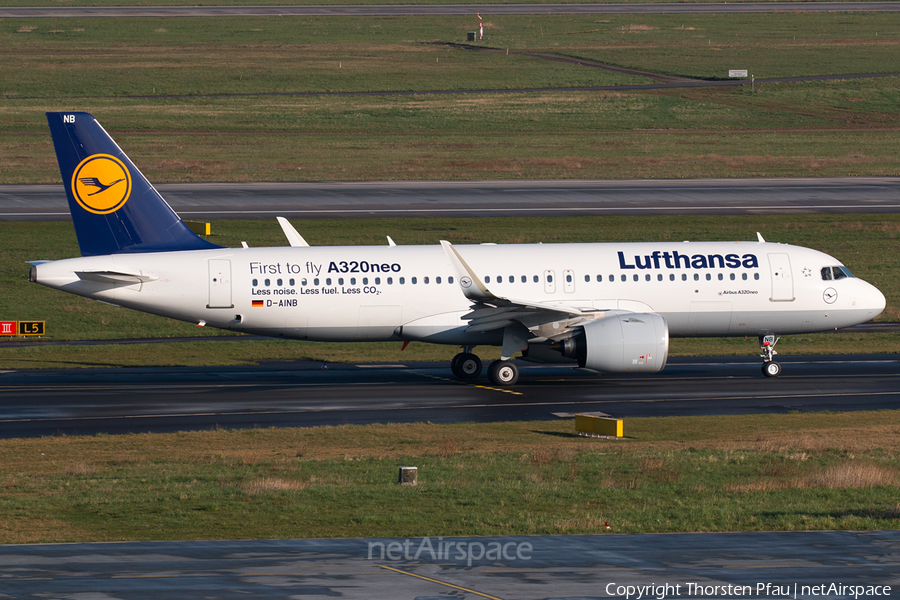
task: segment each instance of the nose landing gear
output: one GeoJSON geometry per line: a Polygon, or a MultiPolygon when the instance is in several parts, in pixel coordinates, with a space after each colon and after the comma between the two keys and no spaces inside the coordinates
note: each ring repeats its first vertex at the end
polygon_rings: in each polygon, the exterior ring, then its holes
{"type": "Polygon", "coordinates": [[[762,352],[760,356],[764,361],[762,368],[763,374],[768,377],[776,377],[781,374],[782,368],[780,364],[774,360],[774,356],[778,353],[773,349],[781,336],[769,335],[759,337],[760,348],[762,352]]]}

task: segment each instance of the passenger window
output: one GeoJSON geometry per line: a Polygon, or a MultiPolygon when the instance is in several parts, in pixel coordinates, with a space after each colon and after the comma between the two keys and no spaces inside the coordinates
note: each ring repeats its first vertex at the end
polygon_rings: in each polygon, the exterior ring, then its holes
{"type": "Polygon", "coordinates": [[[365,277],[362,280],[362,284],[364,285],[368,285],[368,279],[369,278],[365,277]]]}
{"type": "Polygon", "coordinates": [[[511,275],[508,278],[509,283],[515,283],[515,277],[511,275]]]}
{"type": "Polygon", "coordinates": [[[491,280],[490,276],[485,276],[484,279],[485,283],[490,283],[491,281],[491,280]]]}
{"type": "Polygon", "coordinates": [[[356,285],[356,280],[355,278],[351,278],[350,281],[350,285],[356,285]]]}
{"type": "Polygon", "coordinates": [[[269,287],[270,285],[270,281],[269,279],[265,279],[264,283],[266,287],[269,287]]]}
{"type": "Polygon", "coordinates": [[[611,274],[610,276],[609,274],[609,280],[610,282],[614,282],[615,280],[615,276],[611,274]]]}
{"type": "Polygon", "coordinates": [[[305,278],[301,280],[301,286],[307,286],[307,278],[306,280],[305,278]]]}
{"type": "Polygon", "coordinates": [[[650,280],[651,282],[651,278],[650,274],[646,274],[645,276],[645,280],[649,282],[650,280]]]}
{"type": "Polygon", "coordinates": [[[567,274],[566,277],[566,282],[568,283],[572,283],[572,279],[573,279],[571,274],[567,274]]]}
{"type": "Polygon", "coordinates": [[[326,285],[330,286],[331,284],[332,286],[332,279],[330,278],[326,278],[326,285]]]}
{"type": "Polygon", "coordinates": [[[521,283],[527,283],[527,277],[524,275],[522,275],[521,278],[521,283]]]}
{"type": "Polygon", "coordinates": [[[724,279],[724,275],[721,273],[719,273],[718,276],[718,280],[721,281],[724,279]]]}
{"type": "Polygon", "coordinates": [[[663,281],[663,276],[662,274],[658,274],[658,281],[663,281]]]}
{"type": "Polygon", "coordinates": [[[254,286],[254,287],[258,286],[258,281],[257,279],[253,279],[252,282],[252,286],[254,286]]]}
{"type": "Polygon", "coordinates": [[[713,278],[712,277],[711,274],[707,273],[706,276],[706,280],[709,281],[713,278]]]}
{"type": "Polygon", "coordinates": [[[700,279],[700,278],[699,274],[695,273],[694,276],[694,281],[699,281],[700,279]]]}
{"type": "Polygon", "coordinates": [[[289,285],[293,287],[295,285],[295,281],[292,277],[289,281],[289,285]]]}
{"type": "Polygon", "coordinates": [[[344,280],[343,278],[339,278],[338,280],[338,284],[340,285],[344,285],[344,280]]]}
{"type": "Polygon", "coordinates": [[[279,278],[276,283],[277,283],[277,286],[282,286],[283,284],[283,280],[279,278]]]}
{"type": "Polygon", "coordinates": [[[449,284],[453,284],[454,283],[454,279],[451,275],[449,278],[448,276],[448,282],[449,284]]]}
{"type": "Polygon", "coordinates": [[[314,284],[315,286],[319,286],[320,282],[321,281],[317,278],[314,279],[314,284]]]}
{"type": "MultiPolygon", "coordinates": [[[[416,284],[417,282],[417,277],[412,277],[411,280],[411,284],[416,284]]],[[[402,280],[402,278],[400,279],[402,280]]],[[[400,282],[402,283],[402,281],[400,282]]]]}
{"type": "Polygon", "coordinates": [[[441,284],[441,277],[439,276],[438,275],[435,279],[436,284],[441,284]]]}
{"type": "Polygon", "coordinates": [[[388,277],[386,280],[386,281],[388,285],[392,285],[393,281],[392,277],[388,277]]]}
{"type": "Polygon", "coordinates": [[[538,275],[534,275],[533,277],[533,281],[534,283],[538,283],[539,281],[539,277],[538,275]]]}
{"type": "Polygon", "coordinates": [[[759,278],[759,273],[754,273],[754,280],[759,280],[760,276],[759,278]]]}
{"type": "Polygon", "coordinates": [[[670,280],[671,281],[675,281],[675,276],[674,274],[670,274],[669,278],[670,280]]]}
{"type": "Polygon", "coordinates": [[[736,279],[736,275],[733,273],[731,273],[730,276],[730,280],[734,281],[736,279]]]}
{"type": "Polygon", "coordinates": [[[547,281],[548,283],[552,283],[553,281],[553,276],[548,274],[547,277],[547,281]]]}
{"type": "Polygon", "coordinates": [[[636,273],[634,276],[633,274],[633,279],[635,282],[639,281],[639,277],[636,273]]]}
{"type": "Polygon", "coordinates": [[[682,281],[687,281],[687,274],[682,274],[682,281]]]}
{"type": "Polygon", "coordinates": [[[590,277],[589,275],[585,275],[584,278],[585,282],[590,282],[590,277]]]}
{"type": "Polygon", "coordinates": [[[748,278],[747,273],[742,273],[742,280],[746,281],[748,278]]]}
{"type": "Polygon", "coordinates": [[[428,284],[429,282],[429,276],[428,278],[427,276],[423,278],[423,282],[424,284],[428,284]]]}
{"type": "Polygon", "coordinates": [[[627,279],[626,275],[622,274],[621,277],[621,281],[626,283],[627,279]]]}
{"type": "Polygon", "coordinates": [[[405,277],[400,277],[399,280],[399,284],[401,285],[405,284],[405,277]]]}

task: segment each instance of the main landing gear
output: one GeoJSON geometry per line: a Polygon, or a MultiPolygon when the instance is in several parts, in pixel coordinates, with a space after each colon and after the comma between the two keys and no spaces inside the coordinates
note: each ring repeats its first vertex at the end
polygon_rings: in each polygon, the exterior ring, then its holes
{"type": "Polygon", "coordinates": [[[512,361],[506,360],[499,360],[492,362],[488,370],[488,378],[493,385],[501,387],[514,385],[518,381],[519,375],[519,371],[517,367],[512,361]]]}
{"type": "MultiPolygon", "coordinates": [[[[473,347],[466,346],[462,353],[457,354],[451,361],[451,370],[456,377],[464,381],[473,380],[479,377],[482,371],[482,362],[472,351],[473,347]]],[[[507,360],[498,360],[491,363],[488,369],[488,378],[492,385],[503,387],[514,385],[519,380],[519,371],[514,362],[507,360]]]]}
{"type": "Polygon", "coordinates": [[[479,358],[471,352],[473,347],[467,346],[462,353],[457,354],[451,361],[451,370],[456,377],[462,380],[470,380],[478,378],[482,371],[482,362],[479,358]]]}
{"type": "Polygon", "coordinates": [[[781,374],[782,368],[780,364],[774,360],[774,356],[778,353],[773,349],[775,345],[780,338],[773,335],[767,335],[759,337],[760,347],[762,352],[761,357],[764,361],[762,368],[763,374],[768,377],[776,377],[781,374]]]}

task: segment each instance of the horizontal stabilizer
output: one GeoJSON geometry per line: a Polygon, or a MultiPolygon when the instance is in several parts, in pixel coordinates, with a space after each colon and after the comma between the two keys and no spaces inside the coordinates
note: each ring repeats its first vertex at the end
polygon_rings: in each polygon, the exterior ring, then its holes
{"type": "Polygon", "coordinates": [[[79,278],[83,280],[116,285],[132,285],[157,280],[157,277],[138,274],[109,271],[76,271],[75,273],[79,278]]]}

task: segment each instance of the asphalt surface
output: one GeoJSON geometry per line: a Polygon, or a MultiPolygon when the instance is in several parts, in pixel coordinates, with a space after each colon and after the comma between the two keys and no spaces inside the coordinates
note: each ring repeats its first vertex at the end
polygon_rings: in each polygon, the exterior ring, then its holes
{"type": "Polygon", "coordinates": [[[841,532],[841,531],[702,534],[596,535],[508,537],[112,543],[0,546],[0,568],[3,598],[167,598],[246,598],[449,599],[561,599],[616,598],[638,600],[638,590],[627,586],[651,586],[639,598],[674,599],[750,597],[757,599],[796,598],[878,600],[896,597],[900,578],[900,531],[841,532]],[[824,593],[833,585],[844,593],[824,593]]]}
{"type": "Polygon", "coordinates": [[[350,424],[424,422],[436,423],[571,419],[579,412],[603,413],[619,418],[650,416],[771,413],[900,409],[900,359],[895,355],[849,355],[845,356],[778,356],[785,370],[780,378],[763,377],[760,358],[672,358],[663,373],[647,376],[591,374],[560,366],[521,365],[521,382],[510,388],[492,388],[485,378],[466,383],[454,379],[447,363],[335,364],[284,361],[249,367],[116,368],[0,371],[0,438],[19,437],[185,431],[224,428],[291,427],[350,424]]]}
{"type": "Polygon", "coordinates": [[[301,16],[343,16],[472,15],[476,13],[498,15],[648,14],[770,13],[805,12],[900,12],[900,2],[781,2],[743,3],[732,3],[551,4],[500,4],[417,5],[313,6],[189,6],[173,7],[151,6],[114,7],[0,7],[0,18],[51,17],[200,17],[301,16]]]}
{"type": "MultiPolygon", "coordinates": [[[[658,180],[539,180],[451,182],[421,181],[381,182],[157,184],[156,188],[184,219],[271,218],[278,216],[305,218],[435,216],[554,216],[577,215],[698,214],[897,213],[900,209],[900,177],[838,177],[834,178],[774,178],[658,180]]],[[[50,185],[0,185],[0,221],[71,220],[62,184],[50,185]]]]}

